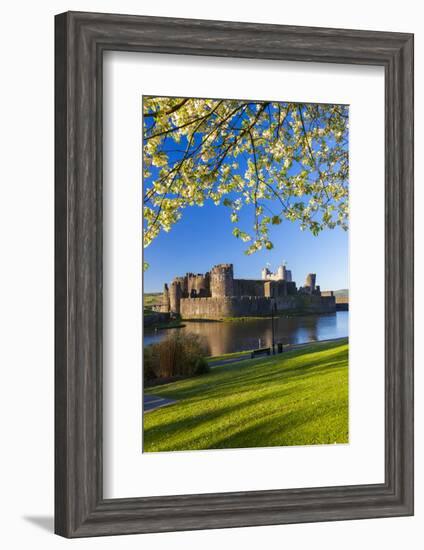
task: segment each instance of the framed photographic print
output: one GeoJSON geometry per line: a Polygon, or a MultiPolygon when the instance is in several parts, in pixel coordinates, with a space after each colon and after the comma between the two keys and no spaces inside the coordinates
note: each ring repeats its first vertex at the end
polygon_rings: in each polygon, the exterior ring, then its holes
{"type": "Polygon", "coordinates": [[[76,537],[413,515],[413,36],[409,34],[70,12],[56,16],[56,191],[55,522],[58,535],[76,537]]]}

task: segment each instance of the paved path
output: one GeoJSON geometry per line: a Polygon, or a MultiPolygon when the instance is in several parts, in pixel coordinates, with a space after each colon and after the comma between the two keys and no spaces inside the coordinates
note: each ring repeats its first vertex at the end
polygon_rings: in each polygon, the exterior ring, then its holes
{"type": "Polygon", "coordinates": [[[175,403],[177,401],[153,395],[144,395],[143,404],[144,408],[144,412],[150,412],[159,408],[175,403]]]}
{"type": "MultiPolygon", "coordinates": [[[[324,340],[314,341],[296,344],[288,344],[284,345],[284,349],[283,353],[294,350],[309,346],[315,344],[330,342],[334,342],[345,339],[347,337],[342,337],[338,338],[324,340]]],[[[244,356],[217,361],[215,363],[211,358],[210,367],[212,368],[225,365],[231,363],[243,361],[252,359],[251,358],[249,353],[244,356]]],[[[256,359],[260,358],[273,357],[264,354],[255,358],[256,359]]]]}

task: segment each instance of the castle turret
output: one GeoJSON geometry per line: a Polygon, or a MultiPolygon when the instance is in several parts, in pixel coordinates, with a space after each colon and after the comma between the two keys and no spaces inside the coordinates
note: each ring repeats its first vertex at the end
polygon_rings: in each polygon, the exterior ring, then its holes
{"type": "Polygon", "coordinates": [[[212,297],[228,297],[234,295],[234,287],[233,283],[234,279],[233,272],[233,264],[220,264],[213,267],[210,273],[210,285],[211,293],[212,297]]]}
{"type": "Polygon", "coordinates": [[[180,304],[182,291],[181,286],[181,282],[178,280],[174,280],[171,284],[169,291],[170,311],[173,314],[180,315],[180,304]]]}
{"type": "Polygon", "coordinates": [[[201,274],[197,274],[189,273],[186,275],[187,281],[187,291],[189,296],[206,297],[210,296],[210,283],[209,274],[208,271],[205,275],[201,274]]]}
{"type": "Polygon", "coordinates": [[[165,283],[162,297],[161,310],[162,312],[169,313],[170,311],[170,301],[168,285],[166,284],[165,283]]]}
{"type": "Polygon", "coordinates": [[[309,273],[306,278],[305,285],[305,286],[309,288],[310,292],[311,293],[313,293],[315,291],[316,281],[316,274],[314,273],[309,273]]]}
{"type": "Polygon", "coordinates": [[[266,280],[270,278],[269,277],[271,273],[269,269],[270,268],[264,267],[261,272],[262,280],[266,280]]]}
{"type": "Polygon", "coordinates": [[[291,270],[288,270],[284,264],[277,267],[276,272],[272,272],[267,268],[262,268],[262,280],[266,280],[283,281],[292,282],[292,274],[291,270]]]}

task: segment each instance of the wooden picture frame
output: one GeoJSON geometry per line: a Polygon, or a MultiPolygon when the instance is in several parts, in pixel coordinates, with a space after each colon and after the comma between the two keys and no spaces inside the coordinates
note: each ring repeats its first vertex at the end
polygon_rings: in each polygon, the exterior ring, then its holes
{"type": "Polygon", "coordinates": [[[55,27],[55,115],[55,279],[56,289],[55,324],[55,532],[66,537],[77,537],[293,523],[413,515],[413,34],[348,30],[135,16],[69,12],[56,16],[55,27]],[[104,499],[102,487],[102,57],[105,50],[115,50],[370,65],[383,66],[385,71],[385,442],[385,480],[382,484],[120,499],[104,499]]]}

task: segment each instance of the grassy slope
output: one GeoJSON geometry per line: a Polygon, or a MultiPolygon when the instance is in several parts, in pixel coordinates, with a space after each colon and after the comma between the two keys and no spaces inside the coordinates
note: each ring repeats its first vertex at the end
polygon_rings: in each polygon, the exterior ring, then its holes
{"type": "Polygon", "coordinates": [[[153,306],[153,305],[157,305],[161,303],[161,299],[162,295],[161,293],[148,293],[144,294],[144,306],[145,308],[149,308],[153,306]]]}
{"type": "Polygon", "coordinates": [[[223,360],[227,360],[239,358],[245,356],[246,356],[246,358],[250,357],[251,351],[253,350],[246,350],[248,351],[243,351],[224,354],[215,356],[211,356],[207,357],[206,358],[210,365],[212,365],[216,362],[223,360]]]}
{"type": "Polygon", "coordinates": [[[219,448],[226,448],[344,443],[348,443],[348,339],[342,342],[315,344],[305,348],[273,357],[239,362],[213,369],[210,374],[146,390],[146,394],[153,394],[181,401],[145,415],[144,438],[146,451],[162,451],[219,448]]]}
{"type": "Polygon", "coordinates": [[[340,289],[335,291],[334,290],[334,295],[337,296],[349,297],[349,290],[347,289],[340,289]]]}

